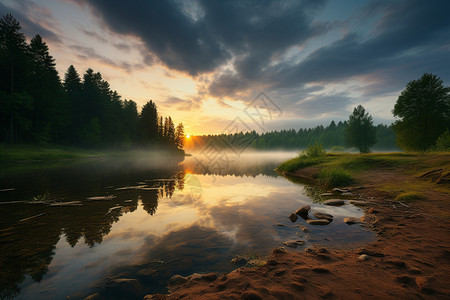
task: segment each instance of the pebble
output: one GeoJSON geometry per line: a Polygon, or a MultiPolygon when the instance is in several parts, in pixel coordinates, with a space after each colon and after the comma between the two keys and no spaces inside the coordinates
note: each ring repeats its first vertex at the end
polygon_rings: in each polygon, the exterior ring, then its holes
{"type": "Polygon", "coordinates": [[[369,260],[370,258],[368,255],[364,254],[360,255],[357,259],[357,260],[362,261],[369,260]]]}
{"type": "Polygon", "coordinates": [[[361,222],[360,218],[350,217],[346,218],[344,218],[344,222],[348,224],[349,225],[351,225],[356,224],[361,222]]]}
{"type": "Polygon", "coordinates": [[[345,204],[345,201],[340,199],[331,199],[323,202],[324,205],[335,206],[341,206],[345,204]]]}
{"type": "Polygon", "coordinates": [[[328,219],[332,220],[333,218],[333,216],[329,214],[320,212],[314,212],[313,214],[316,218],[321,219],[328,219]]]}
{"type": "Polygon", "coordinates": [[[300,216],[307,216],[309,212],[311,209],[312,208],[308,205],[307,205],[305,206],[304,206],[298,209],[295,213],[296,214],[300,216]]]}
{"type": "Polygon", "coordinates": [[[291,215],[289,217],[290,221],[294,223],[294,221],[295,223],[298,217],[297,214],[293,213],[291,213],[291,215]]]}

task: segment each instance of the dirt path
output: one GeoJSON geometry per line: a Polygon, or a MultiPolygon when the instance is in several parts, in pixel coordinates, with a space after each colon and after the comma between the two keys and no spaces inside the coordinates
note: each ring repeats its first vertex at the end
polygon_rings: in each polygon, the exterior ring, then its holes
{"type": "MultiPolygon", "coordinates": [[[[423,192],[428,199],[407,203],[400,203],[391,199],[391,195],[382,188],[387,184],[397,186],[415,184],[425,179],[400,171],[379,169],[362,172],[357,179],[365,187],[352,192],[359,197],[371,203],[366,207],[363,219],[369,227],[377,233],[377,241],[352,250],[337,250],[321,248],[313,248],[302,253],[286,251],[279,248],[275,249],[265,266],[257,268],[241,268],[221,277],[209,276],[173,287],[170,295],[149,295],[144,299],[450,299],[450,203],[449,194],[430,189],[423,192]]],[[[308,177],[314,170],[303,170],[304,177],[308,177]]]]}

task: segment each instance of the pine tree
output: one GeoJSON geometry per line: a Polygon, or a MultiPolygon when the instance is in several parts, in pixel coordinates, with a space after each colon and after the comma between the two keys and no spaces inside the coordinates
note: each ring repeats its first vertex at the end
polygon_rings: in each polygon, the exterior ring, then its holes
{"type": "Polygon", "coordinates": [[[175,133],[175,145],[176,145],[178,149],[183,149],[184,145],[184,138],[185,140],[184,131],[184,127],[182,123],[179,123],[176,128],[175,133]]]}

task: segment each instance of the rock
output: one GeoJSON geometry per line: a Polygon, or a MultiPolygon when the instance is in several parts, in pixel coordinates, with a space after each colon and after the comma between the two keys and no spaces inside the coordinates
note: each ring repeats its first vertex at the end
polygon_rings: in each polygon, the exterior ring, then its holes
{"type": "Polygon", "coordinates": [[[262,259],[253,259],[249,261],[248,264],[254,266],[262,266],[266,264],[267,263],[266,260],[262,259]]]}
{"type": "Polygon", "coordinates": [[[326,248],[322,247],[318,249],[318,252],[321,253],[329,253],[329,252],[326,248]]]}
{"type": "Polygon", "coordinates": [[[275,225],[280,227],[284,227],[287,226],[281,223],[276,223],[275,225]]]}
{"type": "Polygon", "coordinates": [[[430,286],[430,282],[429,278],[422,276],[417,276],[415,279],[416,284],[419,290],[419,291],[430,292],[431,290],[430,286]]]}
{"type": "Polygon", "coordinates": [[[364,254],[375,257],[384,257],[384,254],[382,253],[369,250],[365,249],[366,248],[361,248],[356,251],[356,253],[360,255],[364,254]]]}
{"type": "Polygon", "coordinates": [[[272,266],[278,265],[278,261],[274,260],[276,259],[270,258],[272,259],[267,260],[267,265],[272,266]]]}
{"type": "Polygon", "coordinates": [[[84,298],[83,300],[99,300],[101,299],[101,295],[99,293],[95,293],[95,294],[90,295],[84,298]]]}
{"type": "Polygon", "coordinates": [[[332,220],[333,218],[333,216],[329,214],[320,212],[314,212],[313,214],[316,218],[321,219],[327,219],[332,220]]]}
{"type": "Polygon", "coordinates": [[[335,188],[334,187],[333,192],[342,193],[350,192],[350,190],[346,189],[335,188]]]}
{"type": "Polygon", "coordinates": [[[187,278],[188,281],[196,281],[203,280],[212,282],[216,280],[217,279],[217,275],[214,273],[202,274],[196,273],[190,274],[187,278]]]}
{"type": "Polygon", "coordinates": [[[308,222],[306,223],[313,225],[327,225],[332,222],[330,221],[332,220],[326,219],[319,219],[317,220],[309,219],[305,221],[308,222]]]}
{"type": "Polygon", "coordinates": [[[296,214],[300,216],[307,216],[309,212],[311,209],[312,208],[308,205],[307,205],[305,206],[304,206],[298,209],[295,213],[296,214]]]}
{"type": "Polygon", "coordinates": [[[305,244],[305,242],[301,240],[293,240],[291,241],[287,241],[283,243],[285,246],[293,248],[296,248],[297,246],[301,246],[305,244]]]}
{"type": "Polygon", "coordinates": [[[297,214],[293,213],[291,213],[291,215],[289,217],[290,221],[294,223],[294,221],[295,223],[298,217],[297,214]]]}
{"type": "Polygon", "coordinates": [[[349,225],[351,225],[356,224],[361,222],[360,218],[350,217],[346,218],[344,218],[344,222],[348,224],[349,225]]]}
{"type": "Polygon", "coordinates": [[[231,261],[232,264],[238,265],[242,265],[247,263],[248,261],[248,259],[243,256],[238,255],[234,257],[231,261]]]}
{"type": "Polygon", "coordinates": [[[179,286],[179,285],[183,284],[189,280],[187,278],[180,275],[175,275],[169,279],[168,284],[171,288],[179,286]]]}
{"type": "Polygon", "coordinates": [[[280,247],[273,249],[272,253],[275,254],[286,254],[287,252],[285,248],[283,247],[280,247]]]}
{"type": "Polygon", "coordinates": [[[332,206],[341,206],[345,204],[345,201],[340,199],[329,199],[331,200],[327,200],[322,203],[322,204],[332,206]]]}
{"type": "Polygon", "coordinates": [[[318,196],[322,197],[333,196],[333,193],[323,193],[318,196]]]}
{"type": "Polygon", "coordinates": [[[358,200],[350,200],[350,202],[349,203],[356,206],[366,206],[367,204],[367,202],[358,200]]]}
{"type": "Polygon", "coordinates": [[[370,258],[371,257],[365,254],[360,255],[357,259],[357,260],[362,261],[369,260],[370,258]]]}

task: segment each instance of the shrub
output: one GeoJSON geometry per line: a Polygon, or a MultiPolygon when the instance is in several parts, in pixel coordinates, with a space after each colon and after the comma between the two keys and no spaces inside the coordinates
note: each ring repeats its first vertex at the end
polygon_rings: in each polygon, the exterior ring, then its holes
{"type": "Polygon", "coordinates": [[[450,150],[450,134],[449,129],[445,129],[447,130],[438,138],[436,142],[435,149],[438,151],[443,151],[450,150]]]}
{"type": "Polygon", "coordinates": [[[323,148],[321,144],[314,143],[314,145],[308,145],[307,149],[303,152],[303,155],[309,158],[320,157],[325,156],[326,152],[323,148]]]}

